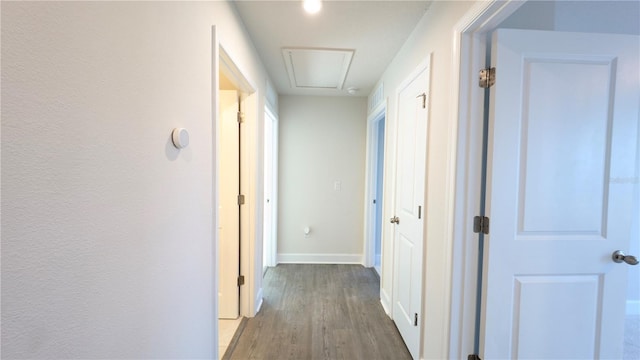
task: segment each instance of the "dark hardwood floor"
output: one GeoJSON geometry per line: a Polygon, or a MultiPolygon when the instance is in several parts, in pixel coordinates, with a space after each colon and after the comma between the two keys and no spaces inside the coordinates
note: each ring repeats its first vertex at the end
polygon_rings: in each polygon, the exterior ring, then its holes
{"type": "Polygon", "coordinates": [[[386,316],[379,300],[379,281],[374,270],[357,265],[298,265],[290,264],[268,269],[264,281],[264,301],[260,312],[254,318],[246,319],[224,357],[233,360],[266,359],[289,360],[320,359],[388,359],[399,360],[411,358],[393,322],[386,316]]]}

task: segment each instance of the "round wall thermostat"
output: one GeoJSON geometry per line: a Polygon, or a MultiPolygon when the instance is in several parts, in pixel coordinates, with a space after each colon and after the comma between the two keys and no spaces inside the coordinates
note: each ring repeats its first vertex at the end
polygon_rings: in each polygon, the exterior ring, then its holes
{"type": "Polygon", "coordinates": [[[175,147],[179,149],[186,148],[189,144],[189,135],[186,129],[184,128],[175,128],[172,132],[172,141],[175,147]]]}

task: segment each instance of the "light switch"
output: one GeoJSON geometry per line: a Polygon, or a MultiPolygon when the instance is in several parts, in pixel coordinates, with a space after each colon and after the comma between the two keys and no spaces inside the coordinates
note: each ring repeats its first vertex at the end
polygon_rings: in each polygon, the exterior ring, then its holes
{"type": "Polygon", "coordinates": [[[334,190],[336,191],[340,191],[341,189],[341,182],[339,181],[335,181],[334,184],[334,190]]]}

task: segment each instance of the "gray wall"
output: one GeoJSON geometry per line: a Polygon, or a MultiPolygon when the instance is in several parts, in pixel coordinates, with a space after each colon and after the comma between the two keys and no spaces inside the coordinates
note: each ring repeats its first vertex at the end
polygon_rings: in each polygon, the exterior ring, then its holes
{"type": "Polygon", "coordinates": [[[349,262],[362,263],[363,241],[366,121],[366,97],[330,97],[282,96],[279,100],[279,176],[278,257],[281,262],[349,262]],[[310,233],[306,238],[303,230],[306,226],[310,228],[310,233]],[[340,189],[336,191],[335,182],[340,182],[340,189]]]}

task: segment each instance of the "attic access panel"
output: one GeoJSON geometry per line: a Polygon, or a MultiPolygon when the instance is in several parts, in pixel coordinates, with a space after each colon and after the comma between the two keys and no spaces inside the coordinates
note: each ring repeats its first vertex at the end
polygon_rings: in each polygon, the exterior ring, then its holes
{"type": "Polygon", "coordinates": [[[349,49],[323,49],[301,48],[284,48],[282,52],[292,88],[323,89],[334,89],[341,90],[345,82],[347,74],[349,70],[354,51],[349,49]]]}

